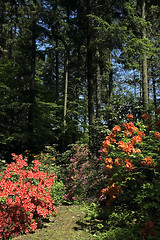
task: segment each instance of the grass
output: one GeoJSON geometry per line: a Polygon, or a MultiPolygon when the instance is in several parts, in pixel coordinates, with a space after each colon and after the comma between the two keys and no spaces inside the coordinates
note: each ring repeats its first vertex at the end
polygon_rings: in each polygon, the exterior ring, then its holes
{"type": "Polygon", "coordinates": [[[84,217],[85,213],[86,212],[82,211],[80,206],[76,206],[74,205],[66,206],[62,205],[57,208],[58,212],[56,217],[51,217],[49,222],[44,224],[44,227],[41,229],[37,229],[36,233],[31,233],[27,235],[22,235],[17,237],[16,239],[20,240],[39,240],[37,239],[46,240],[93,240],[95,239],[93,235],[91,235],[88,231],[84,229],[78,224],[80,220],[84,217]]]}

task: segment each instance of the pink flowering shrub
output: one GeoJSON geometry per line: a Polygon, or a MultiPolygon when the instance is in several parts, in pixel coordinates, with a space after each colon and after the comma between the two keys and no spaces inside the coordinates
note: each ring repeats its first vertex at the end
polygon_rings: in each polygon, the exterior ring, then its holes
{"type": "Polygon", "coordinates": [[[91,154],[89,149],[87,145],[83,144],[80,145],[76,144],[73,146],[74,150],[73,156],[70,160],[69,171],[67,178],[66,177],[65,190],[66,194],[64,195],[65,200],[80,200],[85,199],[89,197],[96,197],[100,196],[101,192],[101,189],[107,177],[107,171],[104,163],[101,157],[96,157],[91,154]]]}
{"type": "Polygon", "coordinates": [[[31,168],[28,166],[27,159],[23,159],[22,155],[16,156],[18,155],[13,154],[13,160],[16,161],[7,165],[5,170],[0,175],[0,239],[9,239],[10,237],[20,235],[18,234],[28,233],[36,230],[37,224],[41,222],[42,219],[47,217],[51,214],[55,214],[56,210],[54,206],[54,203],[50,195],[51,186],[54,185],[55,176],[51,174],[47,175],[47,173],[39,170],[39,165],[41,164],[38,160],[34,160],[31,168]]]}

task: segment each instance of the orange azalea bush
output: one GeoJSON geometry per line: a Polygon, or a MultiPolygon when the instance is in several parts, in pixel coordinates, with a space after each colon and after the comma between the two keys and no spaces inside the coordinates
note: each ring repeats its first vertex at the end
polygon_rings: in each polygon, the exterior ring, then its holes
{"type": "MultiPolygon", "coordinates": [[[[159,208],[160,200],[160,154],[159,156],[160,148],[160,125],[154,124],[150,115],[144,114],[142,116],[143,122],[136,122],[135,117],[130,113],[127,120],[119,126],[115,126],[103,142],[103,147],[102,152],[104,156],[104,160],[106,164],[106,168],[108,172],[108,176],[104,190],[103,188],[101,198],[106,201],[106,207],[115,206],[125,206],[126,209],[134,211],[136,216],[137,222],[147,222],[160,217],[160,212],[159,208]]],[[[148,233],[145,229],[143,232],[143,237],[148,233]]],[[[155,114],[159,113],[158,109],[155,114]]]]}

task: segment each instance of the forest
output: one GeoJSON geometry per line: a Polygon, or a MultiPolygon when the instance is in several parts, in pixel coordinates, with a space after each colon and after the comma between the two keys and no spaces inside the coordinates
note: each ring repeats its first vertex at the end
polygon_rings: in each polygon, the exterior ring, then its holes
{"type": "Polygon", "coordinates": [[[0,150],[2,158],[9,158],[11,153],[22,153],[27,149],[34,153],[38,152],[46,145],[55,144],[58,150],[62,152],[66,150],[68,145],[77,142],[90,142],[90,146],[93,150],[95,146],[94,140],[98,138],[101,142],[103,138],[103,132],[106,127],[110,129],[116,124],[123,119],[126,114],[132,113],[138,118],[145,112],[151,112],[160,105],[159,72],[159,6],[158,1],[143,0],[135,1],[130,0],[104,1],[79,0],[75,1],[57,1],[1,1],[0,8],[0,84],[1,99],[0,112],[0,150]]]}
{"type": "MultiPolygon", "coordinates": [[[[159,218],[160,190],[159,180],[160,176],[160,73],[160,11],[159,0],[32,0],[12,0],[6,1],[0,0],[0,148],[0,180],[2,185],[0,189],[0,224],[8,225],[1,216],[9,216],[5,206],[21,201],[16,197],[20,187],[19,182],[22,177],[27,179],[33,178],[32,182],[46,197],[41,206],[45,208],[45,213],[41,210],[37,210],[36,214],[25,215],[31,230],[37,229],[38,219],[56,211],[50,204],[52,198],[55,202],[68,201],[72,202],[87,199],[94,199],[90,212],[101,215],[100,220],[104,219],[97,208],[100,204],[102,208],[113,206],[108,213],[108,231],[113,225],[119,229],[126,219],[129,223],[119,236],[101,231],[104,235],[94,239],[123,240],[129,225],[129,239],[155,239],[160,228],[159,218]],[[8,183],[16,194],[11,201],[9,192],[3,191],[8,187],[8,183]],[[39,187],[43,182],[44,188],[51,188],[51,196],[39,187]],[[122,208],[128,215],[123,216],[119,214],[122,208]],[[146,225],[139,236],[143,224],[146,225]],[[28,164],[32,166],[28,171],[28,164]]],[[[25,233],[26,226],[15,227],[10,236],[7,231],[0,234],[1,239],[8,239],[18,231],[25,233]]],[[[25,211],[31,212],[27,205],[25,211]]],[[[37,195],[37,199],[41,199],[42,195],[37,195]]],[[[30,200],[34,206],[35,200],[30,200]]],[[[10,215],[10,225],[13,220],[10,215]]]]}

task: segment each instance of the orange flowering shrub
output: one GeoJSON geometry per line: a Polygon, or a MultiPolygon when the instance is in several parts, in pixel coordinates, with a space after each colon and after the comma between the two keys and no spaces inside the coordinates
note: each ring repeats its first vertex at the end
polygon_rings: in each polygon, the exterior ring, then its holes
{"type": "Polygon", "coordinates": [[[110,183],[110,186],[106,187],[108,188],[102,189],[102,192],[103,196],[108,196],[108,200],[106,201],[106,205],[109,206],[112,204],[112,203],[116,198],[119,193],[121,188],[120,186],[116,186],[115,183],[110,183]]]}
{"type": "MultiPolygon", "coordinates": [[[[115,126],[103,142],[103,147],[102,151],[108,174],[105,188],[102,189],[103,200],[106,199],[106,206],[127,205],[129,209],[131,209],[136,212],[140,219],[151,219],[158,217],[160,217],[160,211],[158,205],[160,202],[160,194],[159,196],[160,188],[160,154],[159,156],[160,148],[160,138],[159,125],[152,122],[152,131],[149,130],[148,125],[151,124],[152,116],[143,113],[142,117],[145,125],[141,122],[134,122],[135,117],[131,114],[126,118],[129,119],[120,126],[115,126]]],[[[143,235],[152,233],[152,226],[151,231],[144,228],[143,235]]]]}

